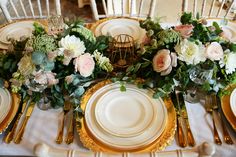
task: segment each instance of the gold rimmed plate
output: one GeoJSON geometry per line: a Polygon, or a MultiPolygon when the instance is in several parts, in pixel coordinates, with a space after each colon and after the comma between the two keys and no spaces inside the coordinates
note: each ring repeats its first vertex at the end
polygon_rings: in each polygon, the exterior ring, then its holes
{"type": "Polygon", "coordinates": [[[226,118],[234,130],[236,131],[236,116],[234,115],[232,110],[230,106],[230,98],[232,91],[236,88],[236,84],[232,85],[230,85],[226,88],[226,92],[227,90],[230,94],[223,95],[221,98],[221,104],[222,110],[226,118]]]}
{"type": "Polygon", "coordinates": [[[4,121],[0,122],[0,134],[7,129],[7,128],[14,118],[18,110],[20,102],[20,96],[17,94],[13,94],[15,93],[11,94],[12,96],[12,102],[11,107],[8,113],[7,112],[7,116],[2,120],[4,121]]]}
{"type": "MultiPolygon", "coordinates": [[[[88,90],[84,95],[81,101],[81,107],[85,113],[85,117],[81,120],[82,127],[77,130],[80,136],[80,139],[84,145],[86,147],[94,151],[117,152],[122,152],[126,151],[133,152],[146,152],[162,150],[173,140],[176,126],[176,116],[174,107],[172,103],[169,99],[165,99],[164,102],[160,99],[154,100],[151,96],[152,93],[149,90],[139,89],[142,96],[147,96],[146,100],[136,99],[134,96],[138,89],[135,86],[127,84],[127,91],[132,91],[128,94],[126,96],[124,91],[122,95],[116,95],[121,91],[118,91],[118,83],[113,83],[108,79],[97,84],[88,90]],[[124,104],[119,106],[119,102],[128,103],[134,103],[128,106],[132,108],[129,112],[119,112],[120,109],[123,110],[124,104]],[[153,115],[150,119],[149,115],[145,121],[151,123],[147,125],[138,120],[142,113],[145,118],[145,113],[153,115]],[[116,123],[119,121],[123,123],[113,128],[111,127],[112,123],[116,123]],[[144,103],[149,103],[150,99],[151,102],[148,107],[143,107],[144,103]],[[138,117],[132,116],[131,111],[136,113],[138,117]],[[104,116],[99,113],[104,108],[104,116]],[[127,134],[123,134],[125,129],[129,130],[127,134]],[[122,131],[117,131],[117,127],[120,127],[122,131]],[[133,126],[137,121],[138,127],[133,126]],[[114,135],[117,133],[121,133],[121,136],[114,135]],[[115,95],[112,100],[108,98],[115,95]],[[125,116],[129,117],[125,122],[125,116]],[[100,110],[97,114],[96,108],[100,110]],[[101,96],[105,94],[105,98],[101,96]],[[135,99],[135,104],[132,99],[135,99]]],[[[127,111],[128,111],[128,107],[126,107],[127,111]]]]}
{"type": "Polygon", "coordinates": [[[139,20],[135,18],[122,17],[118,17],[116,18],[109,18],[103,19],[98,21],[92,25],[91,29],[95,35],[96,36],[105,35],[109,35],[113,37],[114,37],[121,34],[126,34],[130,36],[134,39],[134,41],[138,43],[142,43],[143,39],[146,35],[146,31],[140,27],[139,22],[139,20]]]}

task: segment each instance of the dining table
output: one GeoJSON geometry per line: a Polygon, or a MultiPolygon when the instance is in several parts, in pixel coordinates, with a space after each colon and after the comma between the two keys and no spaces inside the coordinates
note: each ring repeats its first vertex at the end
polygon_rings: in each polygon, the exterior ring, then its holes
{"type": "MultiPolygon", "coordinates": [[[[63,112],[62,108],[55,109],[41,110],[37,107],[35,107],[26,127],[24,135],[22,140],[20,144],[16,144],[12,142],[8,144],[3,141],[3,139],[7,131],[2,133],[0,136],[0,156],[36,156],[34,150],[35,145],[39,143],[44,143],[51,147],[60,149],[75,150],[79,150],[83,152],[88,152],[92,151],[83,146],[82,142],[80,142],[80,138],[76,129],[74,131],[75,138],[73,142],[69,145],[64,143],[58,145],[55,141],[57,135],[58,129],[58,117],[60,117],[63,112]]],[[[214,143],[212,118],[210,114],[205,111],[204,102],[191,103],[186,101],[185,102],[187,110],[190,126],[197,146],[205,142],[212,143],[215,147],[216,151],[213,157],[235,157],[236,151],[236,130],[234,130],[228,122],[226,118],[223,116],[223,120],[226,125],[228,131],[234,143],[233,145],[226,144],[223,140],[223,131],[221,126],[221,122],[217,116],[216,124],[219,134],[219,135],[222,140],[222,145],[218,145],[214,143]]],[[[179,149],[185,150],[186,149],[191,149],[192,147],[188,146],[184,148],[180,147],[178,143],[176,134],[174,138],[169,144],[163,151],[169,151],[179,149]]],[[[89,23],[88,26],[92,26],[89,23]]],[[[66,128],[63,129],[66,131],[66,128]]],[[[221,110],[222,116],[223,114],[221,110]]]]}
{"type": "MultiPolygon", "coordinates": [[[[58,118],[62,112],[62,109],[52,109],[45,111],[35,108],[30,119],[26,128],[24,136],[20,144],[15,144],[14,142],[7,144],[3,142],[4,132],[0,137],[0,155],[5,156],[35,156],[34,151],[34,146],[39,143],[44,143],[54,148],[67,149],[80,150],[84,152],[90,151],[83,146],[78,135],[75,130],[75,138],[74,142],[69,145],[65,144],[56,144],[55,140],[57,135],[58,125],[58,118]]],[[[213,134],[213,128],[211,116],[206,112],[204,106],[200,103],[190,103],[186,102],[187,109],[189,117],[189,120],[194,137],[196,142],[196,146],[206,141],[210,143],[214,143],[213,134]]],[[[213,144],[215,145],[216,151],[213,157],[223,157],[221,156],[230,157],[234,157],[236,153],[236,148],[235,144],[229,145],[224,142],[222,145],[213,144]]],[[[163,151],[169,151],[179,149],[191,149],[191,147],[181,148],[175,140],[173,140],[170,145],[166,147],[163,151]]],[[[231,128],[225,118],[224,121],[227,125],[227,128],[230,134],[233,139],[234,143],[236,143],[236,132],[231,128]]],[[[219,133],[222,140],[222,129],[219,129],[219,133]]],[[[217,122],[217,127],[220,128],[219,120],[217,122]]]]}

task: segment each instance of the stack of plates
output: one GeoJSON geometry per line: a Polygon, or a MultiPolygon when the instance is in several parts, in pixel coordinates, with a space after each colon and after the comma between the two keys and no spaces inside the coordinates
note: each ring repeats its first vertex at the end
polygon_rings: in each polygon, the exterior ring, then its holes
{"type": "Polygon", "coordinates": [[[1,88],[0,89],[0,123],[5,119],[10,110],[12,103],[12,99],[10,93],[9,94],[8,90],[1,88]]]}
{"type": "Polygon", "coordinates": [[[114,37],[121,34],[126,34],[132,37],[133,37],[134,41],[138,43],[141,43],[144,37],[145,37],[146,31],[140,27],[139,22],[137,19],[125,18],[116,18],[114,19],[107,19],[102,21],[102,22],[100,21],[94,25],[92,29],[95,35],[96,36],[105,35],[109,35],[113,37],[114,37]]]}
{"type": "Polygon", "coordinates": [[[33,24],[36,21],[20,21],[22,22],[18,22],[7,25],[4,27],[0,29],[0,48],[3,49],[7,49],[10,42],[8,39],[13,38],[17,40],[18,40],[23,36],[27,37],[31,36],[33,29],[34,29],[33,24]]]}
{"type": "Polygon", "coordinates": [[[230,94],[223,95],[223,97],[221,99],[221,107],[224,114],[226,118],[234,130],[236,131],[236,85],[231,85],[227,87],[226,90],[232,94],[228,95],[230,94]]]}
{"type": "MultiPolygon", "coordinates": [[[[230,99],[230,107],[235,117],[236,117],[236,89],[234,89],[231,94],[230,99]]],[[[236,123],[236,122],[235,121],[235,123],[236,123]]]]}
{"type": "Polygon", "coordinates": [[[136,85],[130,84],[126,84],[126,92],[120,92],[120,83],[110,83],[99,89],[92,94],[88,101],[86,105],[85,114],[85,122],[87,127],[89,131],[95,139],[104,144],[110,147],[121,150],[132,150],[142,148],[154,142],[157,138],[161,136],[166,126],[167,120],[167,110],[164,103],[161,99],[152,99],[153,91],[148,89],[139,89],[136,85]]]}

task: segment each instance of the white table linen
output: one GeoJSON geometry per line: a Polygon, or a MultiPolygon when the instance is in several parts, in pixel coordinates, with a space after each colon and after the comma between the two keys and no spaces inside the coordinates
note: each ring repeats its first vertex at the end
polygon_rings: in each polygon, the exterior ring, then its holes
{"type": "MultiPolygon", "coordinates": [[[[77,133],[75,133],[75,138],[73,143],[69,145],[64,143],[59,145],[54,142],[57,135],[58,123],[58,116],[62,113],[62,109],[52,109],[45,111],[40,110],[36,107],[33,112],[28,122],[22,142],[19,144],[14,144],[14,142],[7,144],[2,141],[3,135],[0,135],[0,155],[14,155],[33,156],[34,154],[33,149],[36,143],[44,143],[52,147],[56,148],[71,149],[75,149],[83,151],[89,151],[85,148],[84,148],[79,140],[77,133]]],[[[190,123],[192,131],[196,141],[196,144],[199,145],[205,141],[213,143],[213,131],[212,120],[210,115],[206,113],[204,107],[199,103],[194,104],[186,103],[189,116],[190,123]]],[[[236,133],[228,125],[228,129],[230,132],[231,137],[233,137],[234,145],[227,145],[224,141],[222,146],[215,145],[216,147],[216,154],[212,157],[235,157],[236,151],[236,133]]],[[[175,139],[172,145],[168,146],[165,150],[170,150],[181,149],[176,143],[175,139]]],[[[222,130],[221,127],[218,122],[218,128],[220,136],[223,142],[222,134],[222,130]]],[[[66,134],[66,128],[63,133],[66,134]]],[[[190,146],[185,149],[191,148],[190,146]]]]}

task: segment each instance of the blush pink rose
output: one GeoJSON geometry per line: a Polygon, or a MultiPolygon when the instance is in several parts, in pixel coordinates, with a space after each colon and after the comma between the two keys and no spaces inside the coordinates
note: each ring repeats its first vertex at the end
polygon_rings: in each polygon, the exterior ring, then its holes
{"type": "Polygon", "coordinates": [[[224,53],[222,47],[219,43],[215,42],[212,42],[211,44],[206,47],[205,54],[206,58],[207,58],[213,61],[222,59],[224,55],[224,53]]]}
{"type": "Polygon", "coordinates": [[[95,63],[93,58],[92,55],[88,54],[90,53],[86,53],[82,55],[81,55],[74,60],[75,69],[76,73],[78,70],[83,77],[87,77],[91,75],[92,74],[95,67],[95,63]]]}
{"type": "Polygon", "coordinates": [[[57,84],[59,81],[58,79],[55,79],[56,74],[49,71],[46,72],[40,71],[36,73],[35,76],[34,80],[38,83],[42,85],[47,85],[49,86],[57,84]]]}
{"type": "Polygon", "coordinates": [[[180,33],[183,38],[189,38],[190,37],[194,27],[192,26],[194,25],[180,25],[178,26],[177,26],[173,29],[176,31],[180,33]]]}

